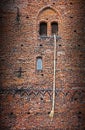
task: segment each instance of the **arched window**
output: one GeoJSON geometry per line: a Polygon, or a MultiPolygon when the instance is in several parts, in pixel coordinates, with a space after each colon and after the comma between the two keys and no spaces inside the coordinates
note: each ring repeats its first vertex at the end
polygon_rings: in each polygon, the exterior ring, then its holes
{"type": "Polygon", "coordinates": [[[42,35],[46,36],[47,34],[47,23],[43,22],[40,23],[39,32],[40,36],[44,36],[42,35]]]}
{"type": "Polygon", "coordinates": [[[37,70],[42,70],[42,57],[37,57],[37,63],[36,61],[37,66],[37,70]]]}
{"type": "Polygon", "coordinates": [[[58,34],[58,23],[56,22],[52,22],[51,25],[51,30],[52,36],[54,34],[58,34]]]}

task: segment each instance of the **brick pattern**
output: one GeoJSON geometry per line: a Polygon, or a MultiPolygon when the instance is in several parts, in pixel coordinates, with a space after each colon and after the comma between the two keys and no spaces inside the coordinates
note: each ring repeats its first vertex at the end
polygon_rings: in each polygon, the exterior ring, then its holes
{"type": "Polygon", "coordinates": [[[0,129],[3,130],[85,130],[85,123],[85,90],[84,88],[85,84],[84,78],[85,72],[85,43],[84,45],[85,40],[84,36],[85,32],[85,21],[84,17],[85,7],[84,8],[85,2],[80,0],[27,0],[10,0],[8,1],[4,0],[0,4],[0,13],[1,11],[0,20],[0,55],[0,81],[1,85],[0,90],[1,103],[0,110],[1,114],[0,123],[1,121],[0,129]],[[62,39],[57,39],[56,62],[56,93],[55,108],[55,112],[53,120],[50,119],[49,114],[51,110],[52,106],[52,102],[53,72],[53,60],[54,42],[51,36],[51,22],[58,22],[58,35],[62,39]],[[39,37],[39,24],[43,21],[47,23],[47,37],[39,37]],[[36,60],[37,56],[42,57],[43,65],[43,71],[36,71],[36,60]]]}

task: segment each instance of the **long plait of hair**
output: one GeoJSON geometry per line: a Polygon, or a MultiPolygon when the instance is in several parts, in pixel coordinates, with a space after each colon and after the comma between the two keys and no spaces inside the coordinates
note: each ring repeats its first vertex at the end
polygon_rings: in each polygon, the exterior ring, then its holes
{"type": "Polygon", "coordinates": [[[52,105],[52,109],[49,115],[52,119],[54,116],[55,102],[55,98],[56,84],[56,35],[54,35],[54,69],[53,82],[53,94],[52,105]]]}

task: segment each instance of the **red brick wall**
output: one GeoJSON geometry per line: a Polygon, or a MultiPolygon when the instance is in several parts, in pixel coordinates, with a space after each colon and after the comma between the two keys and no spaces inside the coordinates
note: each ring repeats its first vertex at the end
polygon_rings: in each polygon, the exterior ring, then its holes
{"type": "Polygon", "coordinates": [[[84,8],[85,2],[80,0],[55,0],[57,1],[51,0],[12,0],[8,1],[4,0],[0,4],[0,13],[1,11],[0,20],[0,30],[1,35],[0,40],[0,73],[1,77],[0,79],[1,87],[0,91],[1,101],[1,105],[0,109],[1,113],[1,122],[0,129],[3,130],[85,130],[84,120],[85,122],[85,104],[84,106],[85,98],[85,92],[84,85],[85,87],[84,74],[85,67],[84,65],[85,55],[84,57],[85,51],[85,46],[84,42],[85,40],[84,36],[85,32],[85,21],[84,17],[85,7],[84,8]],[[53,121],[49,116],[52,106],[52,99],[53,77],[53,62],[54,42],[52,38],[49,38],[51,35],[51,22],[55,22],[54,21],[58,22],[58,34],[62,39],[57,40],[56,61],[56,89],[55,110],[53,121]],[[39,25],[41,21],[47,22],[47,34],[48,38],[42,38],[39,35],[39,25]],[[43,69],[40,73],[36,69],[36,58],[41,55],[43,62],[43,69]],[[19,75],[18,71],[21,66],[23,73],[19,75]]]}

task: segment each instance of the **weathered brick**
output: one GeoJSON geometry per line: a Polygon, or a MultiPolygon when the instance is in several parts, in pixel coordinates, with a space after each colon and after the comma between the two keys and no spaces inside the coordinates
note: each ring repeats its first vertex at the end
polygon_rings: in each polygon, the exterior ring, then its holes
{"type": "Polygon", "coordinates": [[[0,76],[0,80],[1,86],[0,91],[1,103],[0,110],[1,114],[0,123],[0,130],[84,130],[85,128],[85,88],[84,90],[85,84],[85,43],[85,9],[85,1],[77,0],[8,0],[10,1],[4,0],[0,3],[0,76]],[[52,33],[51,30],[51,22],[58,22],[58,35],[62,38],[57,40],[56,59],[56,86],[55,109],[54,118],[52,119],[48,116],[52,108],[53,86],[53,70],[54,40],[50,37],[52,33]],[[39,28],[40,22],[47,22],[47,37],[40,37],[39,32],[39,28]],[[37,71],[36,66],[36,57],[42,57],[43,65],[43,71],[37,71]],[[22,72],[19,72],[20,68],[22,72]]]}

